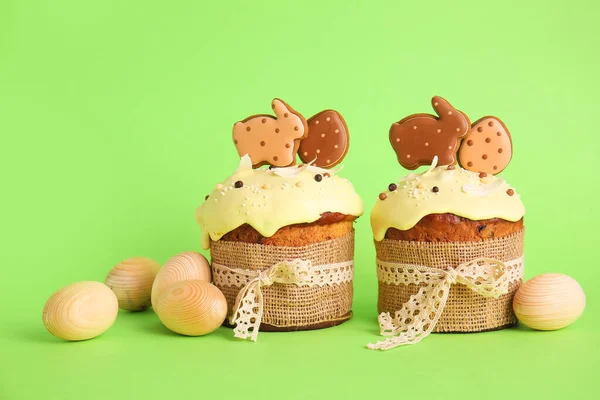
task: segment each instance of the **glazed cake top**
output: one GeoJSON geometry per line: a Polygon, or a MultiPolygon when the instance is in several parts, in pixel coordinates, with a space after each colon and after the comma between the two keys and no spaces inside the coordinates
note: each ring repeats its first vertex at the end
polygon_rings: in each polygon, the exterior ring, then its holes
{"type": "Polygon", "coordinates": [[[411,173],[396,184],[391,184],[388,191],[381,193],[371,213],[370,219],[374,238],[377,242],[383,240],[388,229],[393,228],[404,230],[412,228],[426,215],[435,214],[450,213],[473,220],[500,218],[510,221],[518,221],[523,217],[525,210],[519,194],[502,177],[473,172],[452,165],[446,166],[432,167],[420,174],[411,173]]]}
{"type": "Polygon", "coordinates": [[[278,229],[292,224],[316,222],[324,212],[335,212],[359,217],[363,212],[363,204],[350,181],[337,176],[336,171],[306,165],[269,169],[253,169],[251,160],[247,155],[241,158],[240,165],[233,175],[217,185],[212,192],[197,209],[195,215],[198,223],[202,229],[202,247],[208,250],[211,240],[219,240],[222,236],[244,224],[250,225],[266,238],[276,233],[278,229]]]}

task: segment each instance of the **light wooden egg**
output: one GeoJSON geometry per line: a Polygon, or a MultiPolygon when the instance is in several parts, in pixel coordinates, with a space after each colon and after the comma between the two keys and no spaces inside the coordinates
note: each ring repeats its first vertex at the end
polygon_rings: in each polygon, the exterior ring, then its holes
{"type": "Polygon", "coordinates": [[[518,319],[523,323],[533,329],[542,330],[556,330],[567,326],[576,321],[583,312],[585,307],[585,295],[580,285],[572,278],[566,275],[553,273],[549,273],[536,276],[523,284],[516,293],[513,302],[513,308],[518,319]]]}
{"type": "Polygon", "coordinates": [[[208,282],[199,280],[187,280],[175,283],[162,290],[155,303],[154,309],[163,324],[172,331],[186,336],[198,336],[207,334],[218,328],[224,322],[227,312],[227,302],[221,291],[215,286],[208,282]]]}
{"type": "Polygon", "coordinates": [[[113,290],[117,297],[119,304],[119,308],[129,311],[141,311],[147,309],[151,304],[151,292],[154,279],[160,268],[160,264],[152,259],[143,257],[137,257],[124,260],[111,269],[105,280],[106,285],[113,290]]]}
{"type": "Polygon", "coordinates": [[[66,286],[52,295],[46,303],[43,312],[43,322],[47,330],[56,337],[71,341],[79,341],[93,338],[101,334],[111,327],[118,315],[118,303],[115,293],[102,283],[91,281],[83,281],[66,286]]]}
{"type": "Polygon", "coordinates": [[[168,260],[156,276],[152,289],[152,303],[154,304],[158,296],[163,289],[174,283],[186,280],[199,280],[211,282],[211,275],[210,266],[206,258],[201,254],[194,252],[185,252],[174,256],[168,260]]]}

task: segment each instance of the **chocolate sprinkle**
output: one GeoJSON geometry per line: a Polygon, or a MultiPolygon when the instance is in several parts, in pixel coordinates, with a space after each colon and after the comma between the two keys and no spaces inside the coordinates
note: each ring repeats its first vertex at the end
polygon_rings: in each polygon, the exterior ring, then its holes
{"type": "Polygon", "coordinates": [[[320,182],[322,181],[323,177],[321,174],[316,174],[314,177],[315,181],[320,182]]]}
{"type": "Polygon", "coordinates": [[[330,174],[326,172],[326,173],[323,174],[323,176],[328,178],[329,176],[330,178],[330,174]]]}
{"type": "Polygon", "coordinates": [[[487,177],[487,173],[483,172],[480,172],[479,175],[480,179],[481,178],[487,177]]]}
{"type": "Polygon", "coordinates": [[[513,196],[515,192],[514,191],[513,189],[508,189],[506,193],[510,196],[513,196]]]}
{"type": "Polygon", "coordinates": [[[234,184],[235,188],[242,188],[243,186],[243,182],[241,181],[236,181],[234,184]]]}
{"type": "Polygon", "coordinates": [[[397,185],[395,183],[391,183],[388,187],[389,191],[393,192],[393,191],[397,190],[397,185]]]}
{"type": "Polygon", "coordinates": [[[380,193],[379,195],[379,199],[381,200],[385,200],[387,197],[388,196],[384,193],[380,193]]]}
{"type": "Polygon", "coordinates": [[[432,190],[434,193],[438,193],[439,192],[439,188],[436,186],[434,186],[433,185],[432,190]]]}
{"type": "Polygon", "coordinates": [[[205,201],[208,200],[209,196],[210,195],[206,195],[205,197],[205,201]]]}

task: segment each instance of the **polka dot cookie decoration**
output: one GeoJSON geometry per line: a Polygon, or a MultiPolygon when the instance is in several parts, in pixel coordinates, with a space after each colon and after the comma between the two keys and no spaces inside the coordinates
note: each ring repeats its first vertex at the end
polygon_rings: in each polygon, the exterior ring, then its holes
{"type": "Polygon", "coordinates": [[[233,131],[233,140],[240,157],[248,154],[255,168],[265,165],[270,165],[280,167],[295,165],[296,161],[296,154],[301,140],[306,137],[308,129],[307,123],[303,116],[280,99],[274,99],[271,104],[276,117],[268,115],[254,115],[234,124],[233,131]]]}
{"type": "Polygon", "coordinates": [[[304,163],[308,163],[314,160],[313,165],[323,168],[330,168],[341,163],[348,151],[349,147],[349,133],[346,123],[341,114],[333,110],[325,110],[315,115],[308,120],[308,136],[301,141],[299,149],[299,157],[304,163]]]}
{"type": "Polygon", "coordinates": [[[438,116],[427,114],[413,114],[393,124],[390,129],[389,136],[390,142],[397,156],[399,163],[406,169],[413,170],[423,165],[431,165],[435,156],[438,156],[438,165],[448,165],[455,164],[459,140],[466,135],[470,127],[470,121],[464,113],[456,109],[443,98],[437,96],[432,99],[433,107],[438,116]]]}
{"type": "Polygon", "coordinates": [[[486,116],[475,122],[463,140],[458,153],[458,160],[460,165],[466,169],[475,172],[481,172],[489,174],[498,174],[506,168],[511,160],[513,151],[511,135],[506,127],[500,119],[490,116],[486,116]]]}

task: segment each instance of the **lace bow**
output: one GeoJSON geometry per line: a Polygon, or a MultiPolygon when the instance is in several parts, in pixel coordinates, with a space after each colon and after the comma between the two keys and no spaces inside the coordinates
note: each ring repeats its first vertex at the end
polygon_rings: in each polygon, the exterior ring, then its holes
{"type": "Polygon", "coordinates": [[[413,344],[417,343],[430,334],[441,316],[447,301],[451,286],[457,283],[465,285],[475,292],[485,297],[497,298],[508,292],[509,282],[506,265],[502,262],[488,258],[480,258],[458,265],[455,269],[450,267],[446,270],[423,266],[393,263],[377,260],[379,268],[387,273],[400,273],[404,278],[399,284],[409,284],[422,285],[416,294],[411,296],[401,309],[395,312],[393,317],[388,313],[381,313],[378,317],[381,335],[389,337],[385,340],[366,346],[370,349],[386,350],[407,344],[413,344]]]}
{"type": "Polygon", "coordinates": [[[276,264],[265,270],[261,271],[235,270],[236,273],[246,275],[256,275],[240,291],[237,296],[234,308],[230,318],[230,324],[235,325],[234,330],[235,337],[245,339],[249,337],[252,341],[256,341],[263,314],[264,300],[261,288],[276,283],[286,284],[307,285],[311,284],[311,272],[312,262],[299,259],[289,261],[284,261],[276,264]]]}
{"type": "Polygon", "coordinates": [[[235,337],[256,341],[263,316],[265,304],[265,299],[261,288],[277,284],[291,284],[299,286],[313,286],[324,287],[353,281],[354,269],[352,260],[324,265],[313,265],[310,260],[295,259],[293,260],[281,261],[262,271],[229,267],[215,262],[211,265],[214,281],[217,286],[229,286],[242,287],[237,295],[229,320],[231,324],[235,325],[234,330],[235,337]]]}

